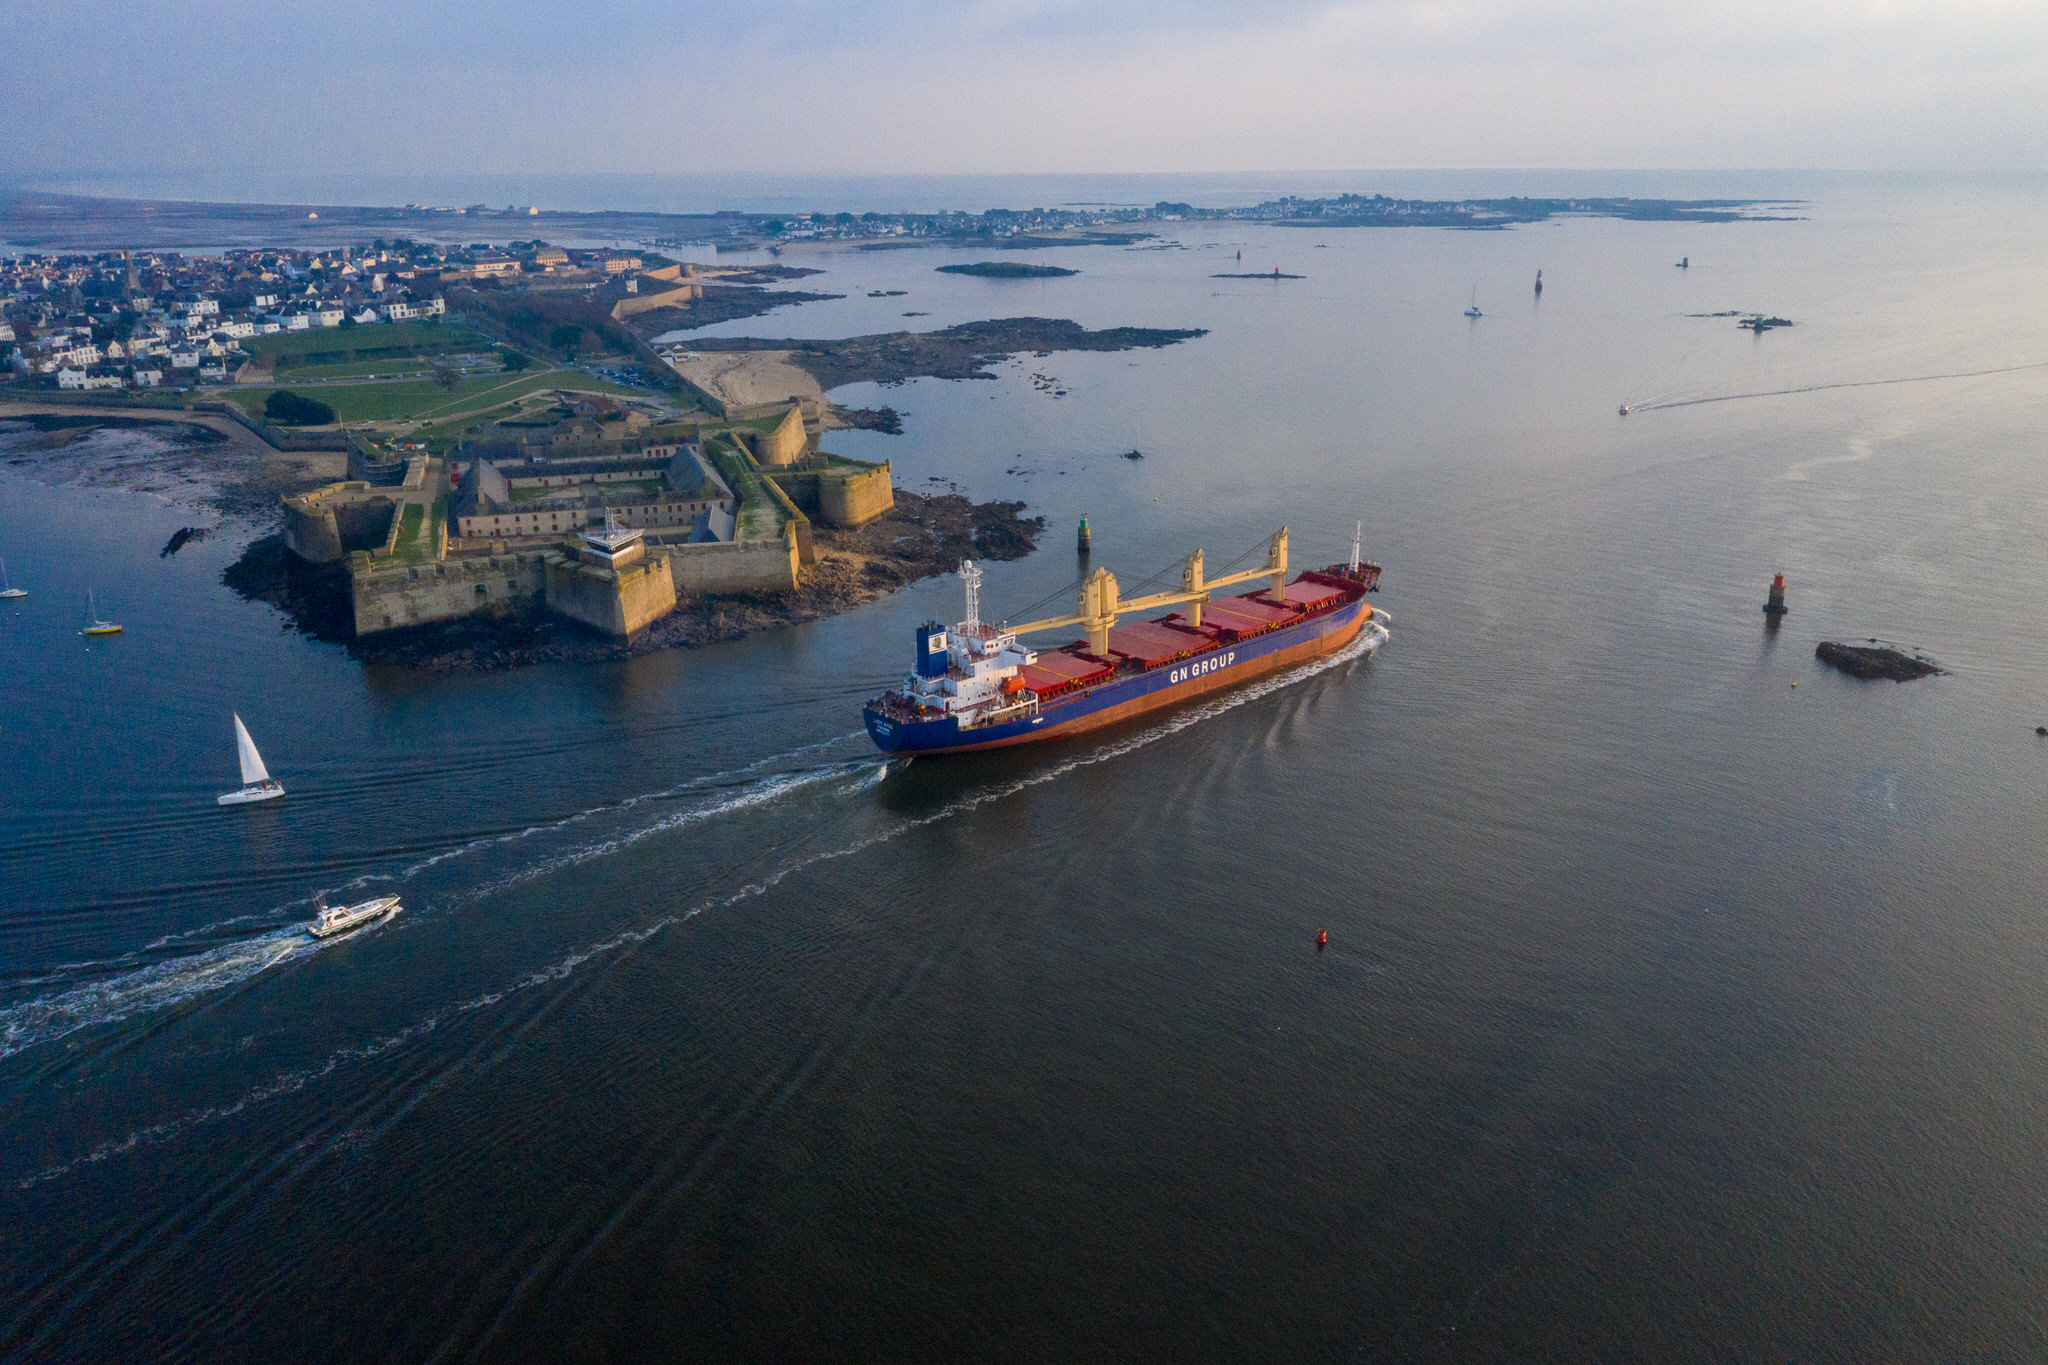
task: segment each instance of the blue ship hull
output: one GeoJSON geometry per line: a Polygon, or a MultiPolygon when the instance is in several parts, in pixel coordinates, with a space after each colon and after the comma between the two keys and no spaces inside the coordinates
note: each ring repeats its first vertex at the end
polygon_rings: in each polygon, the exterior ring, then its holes
{"type": "Polygon", "coordinates": [[[1335,652],[1355,638],[1373,613],[1362,598],[1310,619],[1142,672],[1117,676],[1042,704],[1038,714],[1007,723],[961,729],[956,716],[913,721],[887,716],[871,703],[862,711],[866,729],[878,747],[889,753],[923,754],[972,751],[1071,736],[1238,685],[1291,664],[1335,652]]]}

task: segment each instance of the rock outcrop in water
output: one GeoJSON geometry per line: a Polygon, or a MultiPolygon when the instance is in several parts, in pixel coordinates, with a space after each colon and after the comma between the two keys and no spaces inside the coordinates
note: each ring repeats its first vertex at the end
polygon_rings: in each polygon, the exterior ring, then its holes
{"type": "Polygon", "coordinates": [[[1933,660],[1908,654],[1880,645],[1874,640],[1865,645],[1851,645],[1823,640],[1816,648],[1816,659],[1859,679],[1876,680],[1909,681],[1945,672],[1933,660]]]}

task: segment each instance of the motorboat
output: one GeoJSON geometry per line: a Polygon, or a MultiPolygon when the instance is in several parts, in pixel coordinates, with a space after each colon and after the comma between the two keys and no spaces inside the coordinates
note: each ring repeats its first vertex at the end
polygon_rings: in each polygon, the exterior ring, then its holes
{"type": "Polygon", "coordinates": [[[281,784],[271,777],[246,727],[236,713],[233,719],[239,765],[244,785],[239,790],[219,795],[217,803],[224,806],[251,803],[275,799],[285,794],[281,784]]]}
{"type": "Polygon", "coordinates": [[[314,937],[324,939],[346,933],[396,914],[400,908],[400,898],[395,896],[379,897],[346,907],[327,907],[323,893],[316,901],[316,916],[306,927],[314,937]]]}
{"type": "Polygon", "coordinates": [[[1618,415],[1625,416],[1629,415],[1632,409],[1630,405],[1625,403],[1619,406],[1618,415]]]}

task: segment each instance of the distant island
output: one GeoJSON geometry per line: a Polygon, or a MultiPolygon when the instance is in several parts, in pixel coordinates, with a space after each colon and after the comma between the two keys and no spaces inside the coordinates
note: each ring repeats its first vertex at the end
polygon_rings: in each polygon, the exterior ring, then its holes
{"type": "Polygon", "coordinates": [[[1252,205],[1204,207],[1182,202],[919,213],[824,211],[790,214],[735,210],[690,214],[610,211],[586,212],[526,206],[235,204],[109,198],[20,190],[0,193],[0,238],[18,250],[53,251],[282,246],[319,248],[378,237],[456,244],[503,243],[529,237],[592,245],[630,240],[678,254],[836,245],[871,251],[933,246],[1009,251],[1076,246],[1131,247],[1154,237],[1161,226],[1185,221],[1269,224],[1290,227],[1427,227],[1492,231],[1571,215],[1654,222],[1780,221],[1798,217],[1799,201],[1600,198],[1403,199],[1360,193],[1311,198],[1284,196],[1252,205]]]}
{"type": "Polygon", "coordinates": [[[1073,269],[1019,262],[984,262],[948,265],[937,267],[937,272],[988,278],[1045,278],[1071,276],[1081,273],[1073,269]]]}

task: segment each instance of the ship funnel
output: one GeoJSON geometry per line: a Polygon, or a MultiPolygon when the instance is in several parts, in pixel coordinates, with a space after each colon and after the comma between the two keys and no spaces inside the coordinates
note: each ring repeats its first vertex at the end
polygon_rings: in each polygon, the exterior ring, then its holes
{"type": "Polygon", "coordinates": [[[930,620],[917,628],[917,642],[916,673],[921,678],[935,678],[944,676],[950,667],[948,635],[943,624],[935,620],[930,620]]]}

